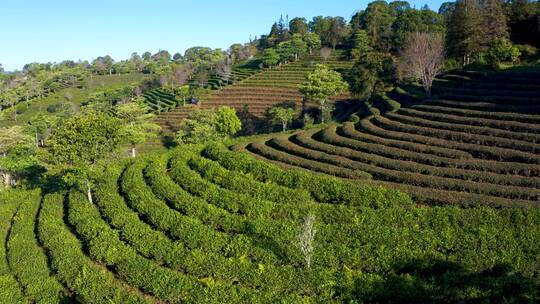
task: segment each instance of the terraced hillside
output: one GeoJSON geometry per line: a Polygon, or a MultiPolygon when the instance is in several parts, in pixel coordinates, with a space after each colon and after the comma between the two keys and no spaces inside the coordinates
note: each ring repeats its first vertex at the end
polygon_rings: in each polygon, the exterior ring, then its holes
{"type": "Polygon", "coordinates": [[[317,130],[304,131],[262,139],[248,144],[239,145],[234,148],[283,165],[303,168],[349,179],[361,179],[372,183],[393,187],[410,193],[417,202],[431,204],[487,205],[496,206],[539,206],[540,194],[540,73],[491,73],[458,72],[440,77],[434,90],[436,97],[416,104],[403,92],[392,95],[374,104],[380,109],[372,111],[373,115],[362,120],[358,124],[348,123],[317,130]]]}
{"type": "MultiPolygon", "coordinates": [[[[218,75],[211,75],[208,83],[206,86],[208,89],[217,90],[233,83],[241,81],[259,72],[259,68],[260,60],[255,59],[232,66],[230,78],[226,80],[218,75]]],[[[157,88],[143,93],[146,103],[154,113],[159,113],[167,112],[179,107],[184,106],[185,102],[162,88],[157,88]]],[[[196,80],[194,79],[189,82],[190,85],[196,86],[196,80]]]]}
{"type": "Polygon", "coordinates": [[[66,192],[46,193],[22,190],[0,193],[0,299],[9,303],[251,303],[367,302],[421,301],[425,302],[474,300],[483,301],[538,299],[538,281],[532,276],[538,269],[539,243],[534,241],[540,238],[540,209],[503,209],[415,208],[408,197],[400,192],[297,171],[286,171],[219,146],[210,146],[203,149],[189,147],[111,167],[95,186],[95,204],[88,203],[84,194],[75,189],[66,192]],[[302,223],[308,215],[314,216],[316,228],[313,251],[309,264],[298,246],[302,223]]]}
{"type": "MultiPolygon", "coordinates": [[[[238,112],[242,112],[247,104],[250,115],[255,119],[263,118],[267,109],[279,103],[290,102],[294,103],[299,111],[303,108],[302,96],[298,89],[299,84],[305,81],[307,74],[313,70],[316,63],[324,63],[339,71],[347,70],[352,66],[352,62],[342,59],[343,52],[337,51],[326,61],[319,57],[313,56],[304,59],[275,69],[263,71],[236,83],[225,87],[221,90],[213,93],[207,97],[202,99],[201,105],[187,105],[159,115],[157,121],[162,127],[165,132],[172,132],[176,131],[182,119],[186,118],[189,113],[196,109],[208,109],[226,105],[236,108],[238,112]]],[[[336,97],[335,100],[341,100],[350,99],[349,95],[336,97]]],[[[309,107],[315,107],[314,103],[306,106],[309,107]]]]}

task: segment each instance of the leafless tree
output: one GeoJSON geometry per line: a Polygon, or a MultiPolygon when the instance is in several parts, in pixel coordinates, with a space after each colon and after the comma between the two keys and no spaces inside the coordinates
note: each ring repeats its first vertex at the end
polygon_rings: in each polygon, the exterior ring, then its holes
{"type": "Polygon", "coordinates": [[[325,47],[321,49],[320,52],[321,57],[326,61],[328,60],[331,55],[332,51],[332,49],[325,47]]]}
{"type": "Polygon", "coordinates": [[[216,70],[216,72],[221,79],[226,83],[229,81],[232,76],[232,60],[227,57],[221,61],[217,63],[216,70]]]}
{"type": "Polygon", "coordinates": [[[186,84],[190,76],[192,71],[191,67],[187,64],[185,64],[174,70],[173,77],[174,84],[177,86],[181,86],[186,84]]]}
{"type": "Polygon", "coordinates": [[[442,36],[437,34],[421,33],[413,33],[409,36],[404,48],[400,53],[398,65],[398,76],[418,80],[420,81],[427,95],[431,97],[431,90],[433,81],[442,68],[444,59],[444,40],[442,36]]]}
{"type": "Polygon", "coordinates": [[[314,248],[314,244],[315,236],[317,231],[315,227],[315,221],[316,219],[314,215],[310,214],[305,218],[304,222],[301,227],[300,232],[298,236],[298,246],[304,257],[305,264],[307,268],[311,268],[311,261],[314,248]]]}

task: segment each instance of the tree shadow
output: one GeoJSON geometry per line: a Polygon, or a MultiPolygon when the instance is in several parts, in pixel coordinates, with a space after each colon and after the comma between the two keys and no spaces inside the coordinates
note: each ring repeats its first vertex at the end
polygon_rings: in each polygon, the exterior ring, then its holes
{"type": "Polygon", "coordinates": [[[382,280],[374,281],[362,276],[354,282],[351,300],[368,303],[538,303],[540,299],[540,282],[538,278],[525,276],[524,274],[514,271],[510,265],[500,264],[480,272],[474,272],[467,269],[458,263],[441,260],[414,260],[407,263],[396,265],[393,271],[385,275],[382,280]]]}

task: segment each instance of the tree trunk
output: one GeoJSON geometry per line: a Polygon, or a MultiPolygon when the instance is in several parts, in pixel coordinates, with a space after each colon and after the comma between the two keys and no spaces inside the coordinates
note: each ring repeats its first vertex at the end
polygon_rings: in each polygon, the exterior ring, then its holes
{"type": "Polygon", "coordinates": [[[135,158],[136,156],[136,147],[134,146],[132,146],[131,150],[131,154],[132,158],[135,158]]]}
{"type": "Polygon", "coordinates": [[[287,128],[287,122],[282,122],[282,131],[285,132],[287,128]]]}
{"type": "Polygon", "coordinates": [[[16,182],[11,173],[7,172],[1,172],[1,174],[3,181],[4,186],[8,188],[16,185],[16,182]]]}
{"type": "Polygon", "coordinates": [[[91,203],[93,203],[93,199],[91,190],[90,186],[90,182],[88,178],[86,180],[86,192],[88,200],[91,203]]]}
{"type": "Polygon", "coordinates": [[[325,107],[323,103],[322,102],[320,106],[321,116],[321,123],[324,124],[325,122],[324,115],[325,117],[325,107]]]}

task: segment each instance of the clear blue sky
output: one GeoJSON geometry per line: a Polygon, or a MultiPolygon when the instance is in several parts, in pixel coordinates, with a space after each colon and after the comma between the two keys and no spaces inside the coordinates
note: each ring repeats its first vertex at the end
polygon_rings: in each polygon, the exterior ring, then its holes
{"type": "MultiPolygon", "coordinates": [[[[204,46],[226,48],[235,42],[248,42],[250,35],[260,35],[269,32],[270,25],[279,18],[280,14],[305,17],[309,20],[314,16],[342,16],[349,19],[355,11],[365,8],[370,1],[362,0],[261,0],[231,0],[227,1],[213,0],[78,0],[1,0],[0,5],[0,62],[6,70],[21,69],[24,64],[31,62],[57,62],[65,59],[78,60],[90,60],[98,56],[108,54],[117,59],[127,59],[132,52],[153,52],[164,49],[172,53],[179,52],[183,53],[185,49],[194,46],[204,46]]],[[[431,9],[437,10],[443,1],[439,0],[410,0],[411,5],[419,7],[427,3],[431,9]]]]}

